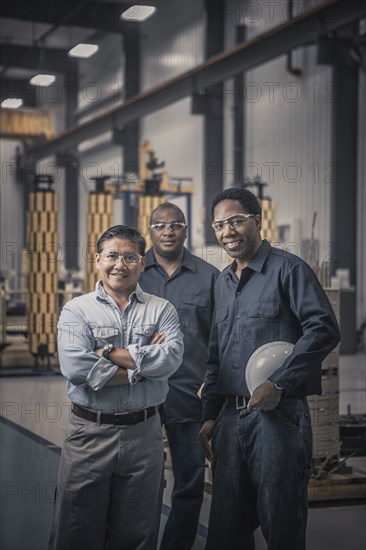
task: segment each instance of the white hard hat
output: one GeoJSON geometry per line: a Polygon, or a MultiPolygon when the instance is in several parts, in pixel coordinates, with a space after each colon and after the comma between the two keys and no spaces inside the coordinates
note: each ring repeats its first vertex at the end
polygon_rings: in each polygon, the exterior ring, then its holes
{"type": "Polygon", "coordinates": [[[251,356],[248,361],[245,372],[245,377],[247,386],[251,394],[262,383],[268,379],[271,374],[283,365],[284,361],[290,356],[294,347],[294,344],[283,341],[275,341],[263,345],[256,350],[251,356]]]}

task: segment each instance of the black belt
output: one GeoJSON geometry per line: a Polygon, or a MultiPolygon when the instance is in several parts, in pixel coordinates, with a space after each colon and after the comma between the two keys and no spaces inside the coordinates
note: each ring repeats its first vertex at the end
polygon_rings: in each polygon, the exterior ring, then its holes
{"type": "Polygon", "coordinates": [[[225,403],[227,408],[233,408],[238,410],[246,408],[249,402],[249,398],[242,396],[228,396],[226,397],[226,401],[225,403]]]}
{"type": "MultiPolygon", "coordinates": [[[[154,406],[136,412],[116,413],[101,413],[99,421],[100,424],[109,424],[118,426],[123,425],[131,425],[139,423],[154,415],[158,409],[154,406]]],[[[98,422],[98,413],[84,408],[74,403],[72,403],[71,411],[77,416],[89,421],[98,422]]]]}

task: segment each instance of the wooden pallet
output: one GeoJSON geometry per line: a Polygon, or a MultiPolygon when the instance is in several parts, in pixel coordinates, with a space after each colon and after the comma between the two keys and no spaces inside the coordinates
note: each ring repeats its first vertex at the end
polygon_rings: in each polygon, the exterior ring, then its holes
{"type": "Polygon", "coordinates": [[[311,478],[308,490],[309,502],[316,502],[328,500],[359,499],[366,499],[366,474],[361,472],[355,471],[350,468],[345,471],[330,473],[323,479],[317,479],[311,478]]]}

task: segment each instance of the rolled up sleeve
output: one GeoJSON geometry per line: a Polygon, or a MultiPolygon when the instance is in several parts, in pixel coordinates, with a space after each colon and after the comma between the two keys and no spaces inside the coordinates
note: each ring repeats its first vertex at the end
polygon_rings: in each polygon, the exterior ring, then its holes
{"type": "Polygon", "coordinates": [[[85,385],[95,391],[101,389],[108,380],[113,377],[118,368],[118,366],[95,353],[94,349],[95,345],[95,341],[90,328],[85,322],[82,316],[65,306],[61,313],[58,324],[58,351],[61,371],[65,378],[75,386],[80,386],[85,385]]]}

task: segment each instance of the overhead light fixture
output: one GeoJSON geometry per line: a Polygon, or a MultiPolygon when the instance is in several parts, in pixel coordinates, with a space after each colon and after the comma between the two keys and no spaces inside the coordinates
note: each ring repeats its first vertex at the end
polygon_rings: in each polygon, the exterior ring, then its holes
{"type": "Polygon", "coordinates": [[[84,58],[88,58],[92,56],[98,51],[99,47],[98,45],[92,44],[88,44],[80,43],[76,45],[76,46],[69,50],[68,55],[72,57],[84,58]]]}
{"type": "Polygon", "coordinates": [[[20,107],[23,103],[23,99],[19,98],[7,98],[1,102],[1,107],[3,108],[12,109],[16,109],[20,107]]]}
{"type": "Polygon", "coordinates": [[[147,20],[149,18],[156,12],[156,6],[137,5],[133,5],[122,13],[119,19],[124,20],[142,22],[147,20]]]}
{"type": "Polygon", "coordinates": [[[55,75],[42,74],[38,74],[30,79],[30,84],[37,86],[40,86],[47,87],[54,83],[56,79],[55,75]]]}

